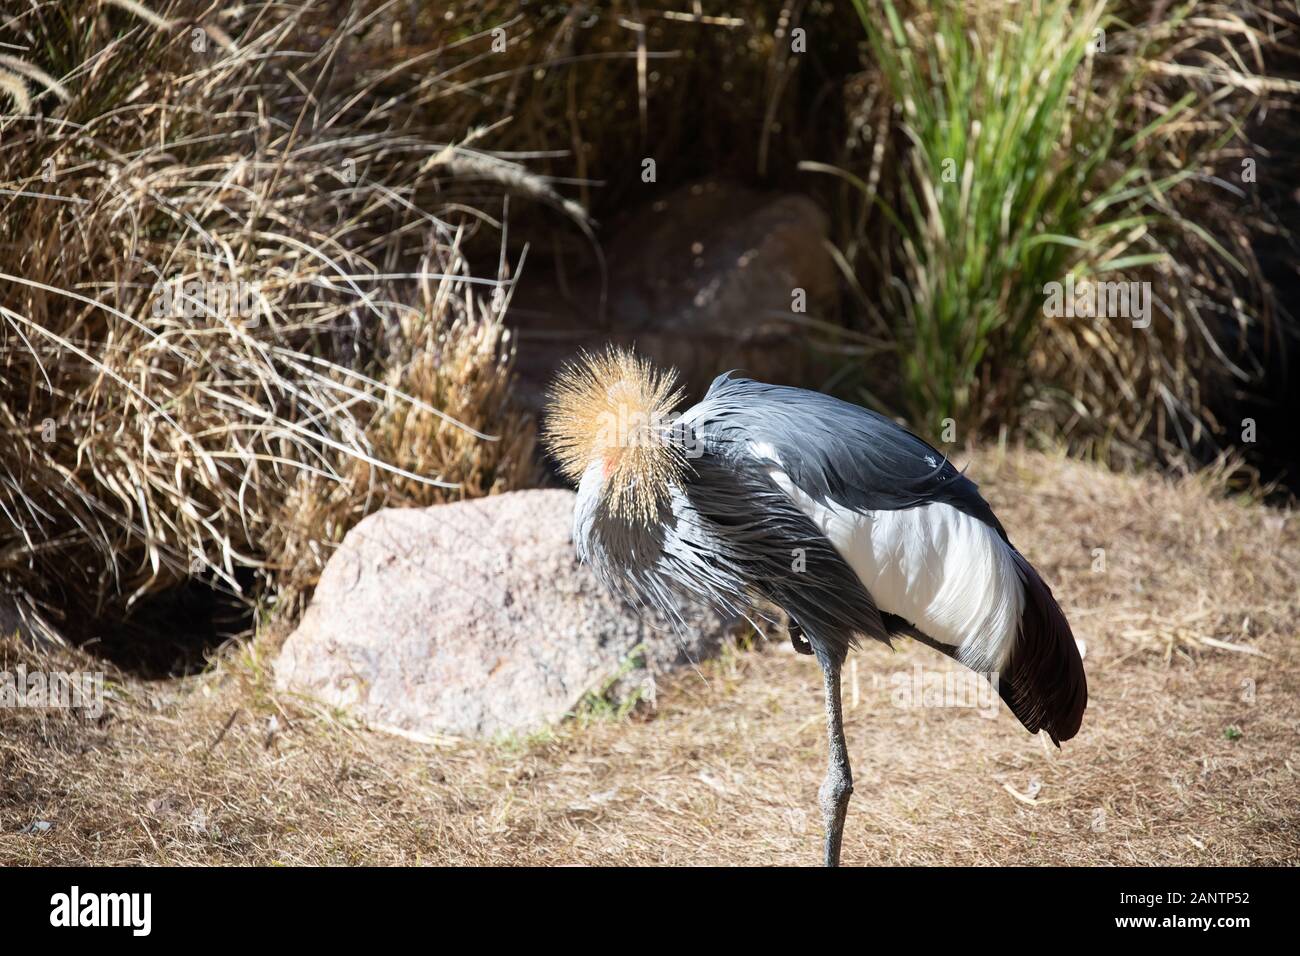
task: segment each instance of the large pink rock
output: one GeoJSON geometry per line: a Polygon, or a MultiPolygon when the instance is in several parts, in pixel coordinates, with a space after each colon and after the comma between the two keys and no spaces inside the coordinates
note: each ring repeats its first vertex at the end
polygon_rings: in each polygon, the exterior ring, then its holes
{"type": "Polygon", "coordinates": [[[696,611],[684,636],[663,624],[643,620],[605,592],[588,569],[576,562],[570,531],[574,494],[566,490],[535,490],[421,509],[388,509],[369,516],[352,529],[325,568],[304,619],[285,644],[276,668],[278,684],[352,710],[368,721],[415,733],[485,736],[528,731],[563,718],[589,691],[599,690],[625,670],[617,691],[625,694],[657,673],[713,654],[726,630],[723,620],[696,611]]]}

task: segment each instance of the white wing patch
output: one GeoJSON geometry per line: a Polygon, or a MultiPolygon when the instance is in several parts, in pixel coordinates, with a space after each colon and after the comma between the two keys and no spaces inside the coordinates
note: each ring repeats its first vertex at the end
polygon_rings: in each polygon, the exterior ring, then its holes
{"type": "MultiPolygon", "coordinates": [[[[959,649],[959,659],[974,666],[1001,670],[1015,642],[1024,605],[1024,591],[1009,547],[993,528],[947,504],[933,503],[908,509],[859,512],[833,501],[819,503],[793,484],[783,470],[772,468],[768,474],[817,525],[854,570],[881,610],[901,616],[938,642],[959,649]]],[[[752,444],[749,449],[757,456],[774,461],[773,449],[764,444],[752,444]]]]}

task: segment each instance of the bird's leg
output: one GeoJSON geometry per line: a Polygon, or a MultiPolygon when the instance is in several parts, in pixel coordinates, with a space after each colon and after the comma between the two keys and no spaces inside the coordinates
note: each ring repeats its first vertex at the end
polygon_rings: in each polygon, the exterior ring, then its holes
{"type": "Polygon", "coordinates": [[[825,866],[832,867],[839,865],[843,829],[849,800],[853,790],[851,771],[843,729],[842,716],[839,662],[822,661],[829,747],[829,760],[827,773],[819,791],[819,798],[825,830],[825,866]]]}

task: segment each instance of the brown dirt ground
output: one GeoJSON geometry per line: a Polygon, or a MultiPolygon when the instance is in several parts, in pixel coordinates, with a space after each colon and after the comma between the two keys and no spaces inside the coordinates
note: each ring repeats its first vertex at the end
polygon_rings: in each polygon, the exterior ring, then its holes
{"type": "MultiPolygon", "coordinates": [[[[776,641],[756,650],[730,650],[723,658],[660,683],[657,704],[625,717],[587,717],[527,740],[430,746],[365,729],[346,717],[269,691],[269,638],[226,653],[205,675],[182,681],[146,683],[116,675],[107,715],[99,721],[29,709],[0,710],[0,863],[495,864],[807,864],[817,862],[820,831],[814,796],[825,764],[817,666],[776,641]]],[[[1053,585],[1086,648],[1091,697],[1082,732],[1059,752],[1027,734],[1004,709],[990,720],[971,708],[895,706],[893,676],[945,664],[925,647],[865,648],[846,677],[847,727],[857,783],[845,837],[845,863],[867,864],[1300,864],[1300,587],[1300,523],[1294,513],[1221,497],[1210,480],[1119,476],[1059,457],[984,450],[971,466],[1013,537],[1053,585]],[[1094,571],[1094,548],[1105,548],[1106,571],[1094,571]]],[[[43,659],[11,643],[0,649],[0,669],[102,667],[74,653],[43,659]]]]}

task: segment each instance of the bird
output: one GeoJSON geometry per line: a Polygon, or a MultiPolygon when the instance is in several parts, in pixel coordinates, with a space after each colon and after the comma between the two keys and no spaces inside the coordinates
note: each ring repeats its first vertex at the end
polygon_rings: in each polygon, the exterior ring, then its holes
{"type": "Polygon", "coordinates": [[[828,768],[817,795],[823,823],[822,862],[838,867],[853,777],[843,726],[840,673],[849,652],[865,639],[891,644],[896,637],[919,641],[987,678],[1029,733],[1045,732],[1056,746],[1078,734],[1087,702],[1087,684],[1078,644],[1049,586],[1013,542],[974,482],[921,437],[883,415],[820,392],[763,383],[727,371],[716,377],[700,402],[678,412],[685,396],[676,373],[623,346],[582,353],[562,368],[548,390],[542,440],[562,475],[577,485],[572,532],[577,556],[605,587],[638,608],[685,628],[681,598],[763,626],[786,624],[795,651],[814,656],[821,669],[828,745],[828,768]]]}

